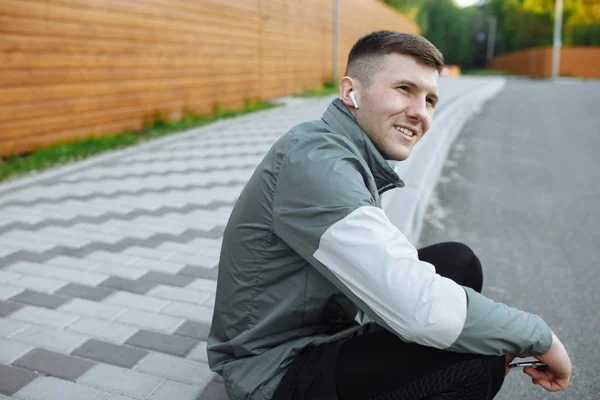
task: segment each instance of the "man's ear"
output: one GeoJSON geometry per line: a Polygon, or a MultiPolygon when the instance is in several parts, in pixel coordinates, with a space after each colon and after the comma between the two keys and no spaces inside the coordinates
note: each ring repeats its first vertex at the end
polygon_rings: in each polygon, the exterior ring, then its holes
{"type": "Polygon", "coordinates": [[[348,107],[348,109],[352,111],[355,110],[354,102],[352,100],[350,96],[350,92],[354,91],[354,95],[356,96],[356,86],[358,86],[358,82],[354,79],[348,76],[344,76],[341,80],[339,85],[340,93],[340,98],[344,104],[348,107]]]}

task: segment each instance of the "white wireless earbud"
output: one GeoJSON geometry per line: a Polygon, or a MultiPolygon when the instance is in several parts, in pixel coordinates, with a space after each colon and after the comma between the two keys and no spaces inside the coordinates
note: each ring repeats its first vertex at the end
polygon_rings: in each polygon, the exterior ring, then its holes
{"type": "Polygon", "coordinates": [[[357,103],[355,94],[352,90],[349,94],[349,95],[354,107],[357,109],[359,108],[358,103],[357,103]]]}

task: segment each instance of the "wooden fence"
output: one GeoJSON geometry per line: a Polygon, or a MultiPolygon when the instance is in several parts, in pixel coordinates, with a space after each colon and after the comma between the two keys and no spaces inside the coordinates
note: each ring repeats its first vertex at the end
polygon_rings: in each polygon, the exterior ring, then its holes
{"type": "MultiPolygon", "coordinates": [[[[59,142],[138,129],[158,113],[167,119],[177,119],[187,112],[202,114],[211,113],[217,105],[223,109],[241,107],[247,102],[278,97],[320,86],[333,76],[333,0],[0,0],[0,156],[19,154],[59,142]]],[[[364,34],[381,28],[417,33],[418,26],[378,0],[339,0],[339,48],[338,77],[343,74],[347,54],[353,43],[364,34]]]]}
{"type": "MultiPolygon", "coordinates": [[[[528,75],[532,77],[548,77],[552,76],[552,63],[553,51],[552,47],[540,47],[498,56],[492,59],[491,68],[496,69],[505,70],[517,75],[528,75]]],[[[600,47],[594,46],[574,46],[561,48],[560,69],[560,76],[591,78],[600,78],[600,47]]]]}

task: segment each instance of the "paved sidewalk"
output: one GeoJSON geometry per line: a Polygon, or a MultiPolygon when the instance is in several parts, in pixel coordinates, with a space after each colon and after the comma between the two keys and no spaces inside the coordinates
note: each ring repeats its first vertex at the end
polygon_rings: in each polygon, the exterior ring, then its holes
{"type": "MultiPolygon", "coordinates": [[[[170,400],[226,400],[221,381],[207,368],[206,343],[214,303],[216,271],[223,229],[237,197],[254,168],[275,140],[289,128],[305,120],[320,118],[331,98],[321,99],[288,99],[286,106],[216,123],[141,146],[0,186],[0,399],[63,400],[115,400],[119,399],[170,400]]],[[[456,81],[445,81],[447,99],[478,85],[477,81],[456,81]]]]}
{"type": "Polygon", "coordinates": [[[220,122],[135,149],[85,167],[73,166],[59,176],[44,177],[22,188],[7,188],[0,196],[0,393],[16,399],[49,400],[108,400],[127,399],[176,400],[226,398],[220,382],[206,365],[206,342],[215,294],[216,265],[219,257],[221,235],[235,200],[255,167],[275,140],[290,127],[305,120],[320,118],[331,98],[314,100],[294,99],[286,106],[220,122]]]}

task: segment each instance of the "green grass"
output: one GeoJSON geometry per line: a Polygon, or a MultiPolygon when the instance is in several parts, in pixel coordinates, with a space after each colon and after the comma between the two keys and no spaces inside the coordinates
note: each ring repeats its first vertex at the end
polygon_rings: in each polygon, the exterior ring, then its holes
{"type": "Polygon", "coordinates": [[[322,88],[318,89],[311,89],[294,96],[301,97],[321,97],[339,93],[339,88],[338,84],[334,84],[333,82],[327,82],[322,88]]]}
{"type": "Polygon", "coordinates": [[[176,121],[166,121],[157,115],[152,123],[137,132],[128,131],[98,138],[88,138],[55,145],[37,150],[28,154],[0,158],[0,182],[34,171],[42,170],[70,162],[84,159],[93,155],[112,150],[119,149],[131,146],[176,132],[180,132],[188,129],[205,125],[220,119],[228,118],[277,107],[275,103],[265,102],[249,103],[241,109],[229,110],[220,110],[216,106],[213,115],[203,116],[190,114],[176,121]]]}
{"type": "Polygon", "coordinates": [[[467,76],[506,76],[511,75],[509,71],[503,70],[481,69],[473,69],[475,70],[470,70],[462,71],[462,75],[467,76]]]}

